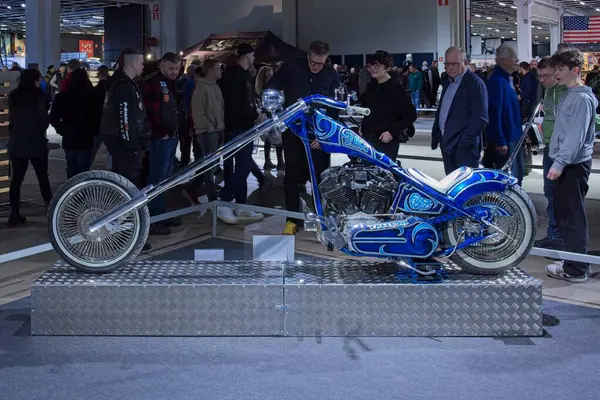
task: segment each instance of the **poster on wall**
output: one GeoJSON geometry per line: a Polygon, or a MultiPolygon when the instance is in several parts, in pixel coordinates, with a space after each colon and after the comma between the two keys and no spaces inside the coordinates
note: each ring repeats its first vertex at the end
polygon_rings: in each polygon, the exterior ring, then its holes
{"type": "Polygon", "coordinates": [[[79,40],[79,52],[82,53],[86,53],[88,58],[92,58],[94,53],[93,49],[94,47],[94,42],[91,40],[79,40]]]}

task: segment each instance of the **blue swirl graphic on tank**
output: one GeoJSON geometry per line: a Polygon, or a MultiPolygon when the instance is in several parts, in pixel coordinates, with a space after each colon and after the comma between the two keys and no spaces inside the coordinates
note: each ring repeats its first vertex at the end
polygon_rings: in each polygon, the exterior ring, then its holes
{"type": "Polygon", "coordinates": [[[350,246],[352,251],[364,255],[399,257],[404,256],[408,257],[413,256],[428,257],[437,249],[439,242],[439,237],[435,228],[421,219],[416,217],[411,217],[404,220],[387,222],[369,225],[358,225],[352,228],[350,232],[351,241],[350,246]]]}
{"type": "Polygon", "coordinates": [[[437,200],[427,195],[420,190],[409,184],[404,184],[399,191],[394,202],[395,210],[408,213],[419,214],[438,214],[442,212],[445,206],[437,200]]]}
{"type": "Polygon", "coordinates": [[[371,158],[375,157],[375,152],[371,145],[358,135],[351,130],[337,123],[326,116],[319,112],[315,112],[315,118],[314,131],[319,140],[323,143],[335,145],[361,153],[371,158]]]}

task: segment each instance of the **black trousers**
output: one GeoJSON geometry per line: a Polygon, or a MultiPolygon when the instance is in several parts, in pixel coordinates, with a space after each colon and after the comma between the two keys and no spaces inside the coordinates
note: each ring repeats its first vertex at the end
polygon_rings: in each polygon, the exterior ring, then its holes
{"type": "MultiPolygon", "coordinates": [[[[302,140],[295,135],[290,130],[286,130],[283,134],[283,143],[285,162],[284,192],[287,211],[300,212],[300,192],[299,185],[305,185],[310,178],[310,173],[306,154],[302,140]]],[[[317,180],[317,185],[320,181],[322,172],[330,166],[331,159],[330,155],[320,150],[312,150],[311,152],[317,180]]],[[[288,220],[301,225],[303,221],[288,218],[288,220]]]]}
{"type": "MultiPolygon", "coordinates": [[[[587,254],[589,237],[587,217],[585,207],[585,197],[589,188],[588,183],[592,162],[593,161],[589,160],[583,163],[566,166],[558,180],[556,182],[553,193],[554,199],[554,210],[557,226],[563,239],[565,251],[582,254],[587,254]]],[[[565,261],[563,268],[566,273],[575,277],[583,275],[589,271],[589,264],[585,263],[570,261],[565,261]]]]}
{"type": "Polygon", "coordinates": [[[479,166],[480,153],[479,150],[479,145],[477,145],[476,148],[467,148],[463,149],[457,148],[454,153],[447,153],[442,151],[442,156],[446,175],[448,175],[457,169],[464,166],[474,168],[478,168],[479,166]]]}
{"type": "Polygon", "coordinates": [[[124,177],[132,182],[136,187],[141,188],[141,177],[143,158],[143,151],[130,149],[126,148],[120,138],[112,137],[104,137],[104,143],[108,151],[112,158],[112,171],[124,177]]]}
{"type": "Polygon", "coordinates": [[[11,163],[12,173],[9,196],[10,205],[12,214],[18,215],[20,206],[20,190],[28,168],[29,162],[31,162],[38,180],[40,191],[45,202],[49,203],[52,197],[52,193],[48,175],[48,156],[42,157],[27,158],[17,157],[13,157],[10,159],[11,163]]]}

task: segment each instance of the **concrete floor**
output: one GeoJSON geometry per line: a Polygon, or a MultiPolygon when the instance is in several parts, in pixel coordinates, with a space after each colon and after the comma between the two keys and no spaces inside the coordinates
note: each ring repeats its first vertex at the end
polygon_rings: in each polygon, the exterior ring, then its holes
{"type": "MultiPolygon", "coordinates": [[[[28,223],[18,228],[8,229],[5,224],[0,224],[0,255],[48,243],[45,214],[34,174],[29,170],[23,189],[23,214],[27,216],[28,223]]],[[[0,305],[29,295],[29,285],[52,263],[58,259],[54,252],[47,252],[0,264],[0,305]]],[[[600,308],[600,278],[595,277],[586,283],[575,285],[545,277],[544,267],[549,261],[541,257],[529,256],[521,266],[531,274],[542,280],[545,298],[600,308]]],[[[210,213],[202,217],[197,214],[186,215],[182,228],[174,228],[172,234],[166,237],[151,237],[150,241],[154,250],[142,257],[156,256],[181,247],[189,246],[210,234],[212,224],[210,213]]],[[[232,226],[218,225],[219,236],[228,239],[250,242],[253,234],[280,234],[284,224],[284,218],[268,216],[262,223],[245,226],[232,226]]],[[[600,251],[600,175],[591,175],[587,205],[590,228],[590,251],[600,251]]],[[[409,144],[401,146],[400,153],[418,156],[439,157],[439,150],[433,151],[429,148],[431,120],[420,120],[417,125],[418,132],[409,144]]],[[[524,186],[535,204],[540,222],[539,237],[544,236],[547,221],[545,217],[545,201],[542,194],[542,172],[534,169],[524,182],[524,186]]],[[[49,137],[56,148],[50,153],[50,176],[52,187],[57,188],[65,179],[64,152],[58,147],[61,138],[50,130],[49,137]]],[[[250,202],[278,208],[283,204],[282,193],[282,176],[276,176],[268,199],[258,196],[256,179],[249,177],[250,202]]],[[[316,242],[313,234],[302,232],[296,237],[296,248],[302,252],[322,254],[327,257],[344,257],[336,253],[326,253],[324,248],[316,242]]],[[[414,167],[438,179],[444,176],[441,162],[401,159],[405,168],[414,167]]],[[[180,193],[180,189],[176,187],[169,196],[173,207],[183,207],[187,205],[180,193]]],[[[333,166],[347,162],[347,157],[335,155],[332,160],[333,166]]],[[[100,169],[105,165],[104,153],[101,152],[94,167],[100,169]]],[[[254,157],[261,168],[264,161],[262,150],[254,157]]],[[[5,221],[8,214],[7,208],[0,210],[0,221],[5,221]]],[[[594,160],[593,168],[600,168],[600,160],[594,160]]],[[[534,158],[534,164],[541,164],[541,157],[534,158]]],[[[596,156],[600,158],[600,151],[596,156]]]]}

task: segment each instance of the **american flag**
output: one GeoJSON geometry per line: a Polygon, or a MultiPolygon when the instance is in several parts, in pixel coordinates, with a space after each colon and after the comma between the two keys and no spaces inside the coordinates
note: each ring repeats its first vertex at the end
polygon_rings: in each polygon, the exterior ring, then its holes
{"type": "Polygon", "coordinates": [[[600,42],[600,16],[565,16],[563,19],[563,41],[567,43],[581,43],[600,42]]]}

